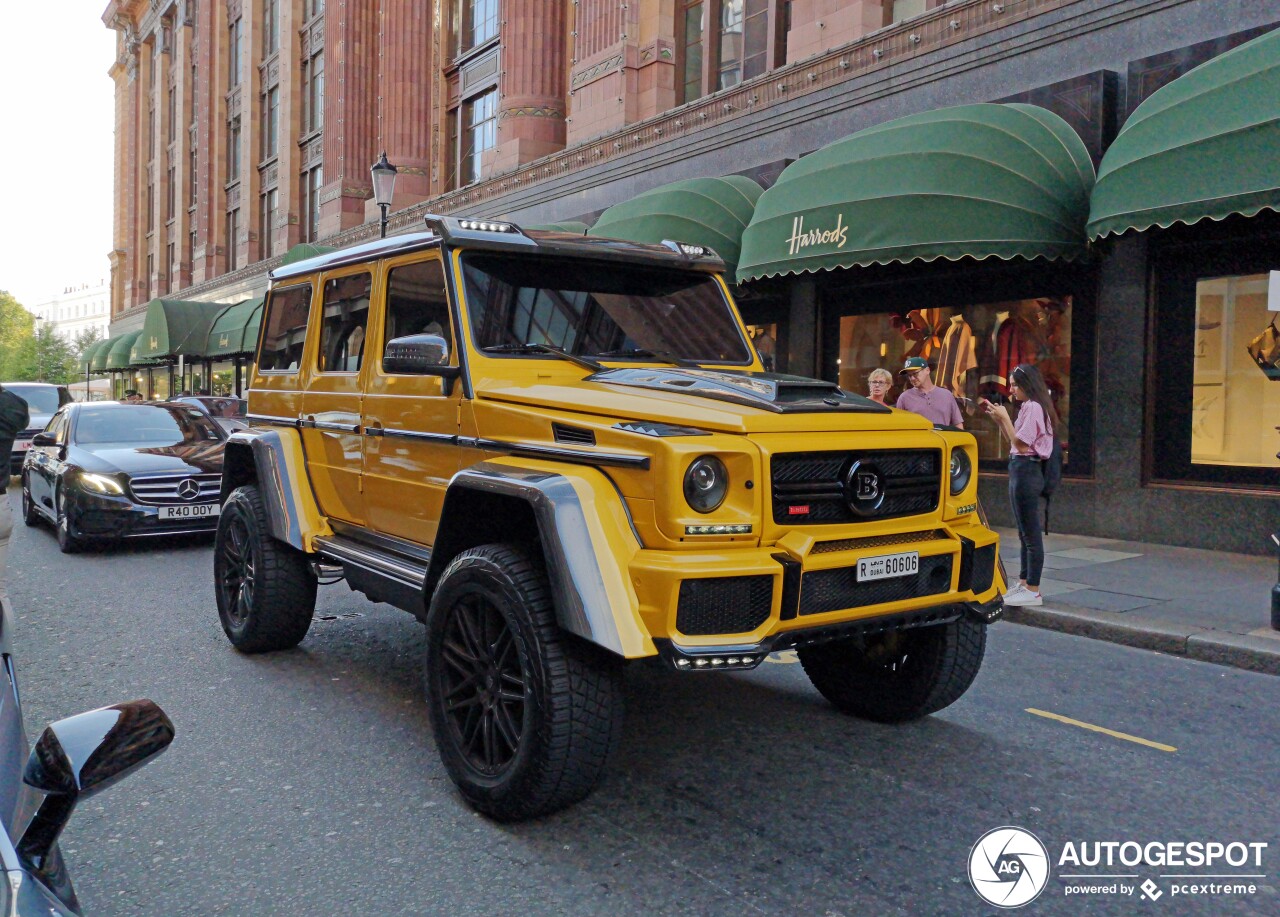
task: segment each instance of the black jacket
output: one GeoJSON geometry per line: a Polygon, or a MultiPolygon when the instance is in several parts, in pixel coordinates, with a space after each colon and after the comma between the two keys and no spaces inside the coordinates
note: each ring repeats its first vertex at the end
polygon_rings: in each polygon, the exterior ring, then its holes
{"type": "Polygon", "coordinates": [[[29,424],[29,409],[26,401],[9,391],[0,389],[0,463],[0,493],[4,493],[9,479],[8,470],[10,466],[12,449],[14,440],[29,424]]]}

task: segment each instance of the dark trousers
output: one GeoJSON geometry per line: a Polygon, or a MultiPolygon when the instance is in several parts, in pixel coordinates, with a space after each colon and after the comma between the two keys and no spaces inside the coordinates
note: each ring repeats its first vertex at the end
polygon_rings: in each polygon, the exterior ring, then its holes
{"type": "Polygon", "coordinates": [[[1009,487],[1012,510],[1017,526],[1021,545],[1019,578],[1031,585],[1039,586],[1044,560],[1043,526],[1041,512],[1041,494],[1044,484],[1043,462],[1012,456],[1009,461],[1009,487]]]}

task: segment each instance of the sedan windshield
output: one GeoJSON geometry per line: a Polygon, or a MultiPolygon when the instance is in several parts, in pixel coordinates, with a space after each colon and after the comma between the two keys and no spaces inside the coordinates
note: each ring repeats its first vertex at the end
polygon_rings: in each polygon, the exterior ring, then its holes
{"type": "Polygon", "coordinates": [[[83,408],[77,418],[72,438],[75,444],[90,447],[108,444],[132,447],[169,447],[219,442],[224,438],[220,429],[200,408],[158,405],[114,405],[98,408],[83,408]]]}
{"type": "Polygon", "coordinates": [[[733,312],[712,275],[695,271],[627,264],[468,253],[462,259],[467,301],[477,348],[497,353],[546,353],[524,345],[546,345],[572,355],[615,361],[643,361],[748,364],[752,357],[733,312]]]}
{"type": "Polygon", "coordinates": [[[5,390],[9,391],[23,399],[28,405],[31,412],[45,414],[54,414],[60,406],[58,390],[51,386],[10,384],[5,386],[5,390]]]}

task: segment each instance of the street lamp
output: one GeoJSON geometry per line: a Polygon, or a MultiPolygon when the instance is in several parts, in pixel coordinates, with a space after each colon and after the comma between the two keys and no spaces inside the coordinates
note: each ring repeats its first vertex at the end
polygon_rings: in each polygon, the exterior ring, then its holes
{"type": "Polygon", "coordinates": [[[371,175],[375,200],[381,210],[380,231],[380,236],[385,239],[388,221],[388,209],[393,199],[394,187],[398,170],[394,165],[390,164],[384,151],[379,159],[371,168],[371,175]]]}

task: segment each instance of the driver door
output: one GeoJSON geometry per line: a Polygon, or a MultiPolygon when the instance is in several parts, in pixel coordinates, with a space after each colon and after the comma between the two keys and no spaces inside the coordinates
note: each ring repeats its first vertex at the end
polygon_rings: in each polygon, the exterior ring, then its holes
{"type": "Polygon", "coordinates": [[[460,451],[457,441],[462,384],[433,375],[413,375],[388,372],[383,358],[388,341],[413,334],[436,334],[446,342],[448,364],[458,366],[456,332],[452,326],[442,262],[438,250],[387,262],[384,286],[386,307],[373,339],[377,350],[371,349],[362,415],[365,501],[369,525],[377,532],[425,545],[434,544],[447,484],[460,467],[460,451]]]}

